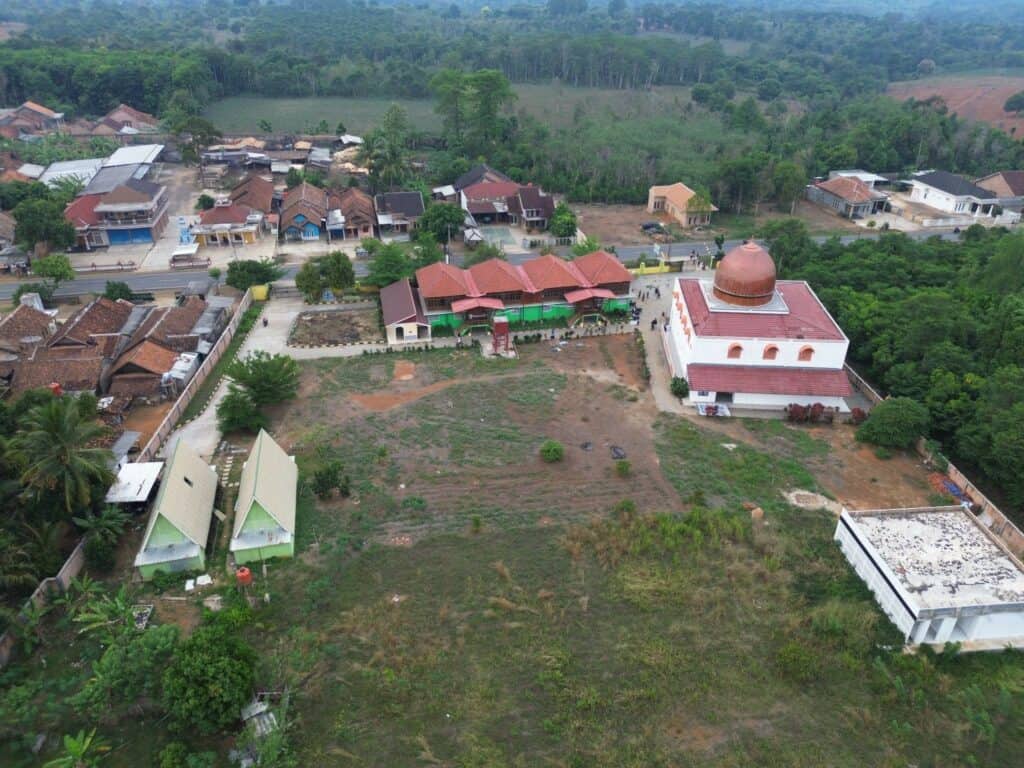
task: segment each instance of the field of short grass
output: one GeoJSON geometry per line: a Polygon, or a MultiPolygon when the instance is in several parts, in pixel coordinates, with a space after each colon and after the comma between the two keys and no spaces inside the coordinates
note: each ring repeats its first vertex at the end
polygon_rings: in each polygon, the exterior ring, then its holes
{"type": "MultiPolygon", "coordinates": [[[[556,354],[546,343],[521,348],[520,360],[492,362],[467,349],[303,362],[300,397],[274,414],[274,433],[297,458],[300,469],[297,557],[257,572],[256,593],[270,595],[243,634],[260,652],[260,685],[293,690],[291,734],[300,765],[504,767],[529,766],[659,767],[1015,765],[1024,743],[1024,660],[1020,654],[904,655],[893,630],[830,539],[836,523],[830,513],[791,508],[780,494],[795,487],[821,490],[813,470],[831,450],[821,438],[778,422],[750,422],[726,434],[682,417],[657,414],[648,392],[630,376],[639,359],[630,336],[581,341],[556,354]],[[308,486],[315,467],[336,458],[350,479],[351,496],[318,500],[308,486]],[[564,461],[545,465],[536,450],[546,437],[565,444],[564,461]],[[628,453],[629,471],[619,472],[608,450],[613,444],[628,453]],[[752,520],[751,505],[764,509],[764,520],[752,520]]],[[[47,729],[83,727],[66,703],[99,652],[94,642],[72,637],[0,675],[10,713],[39,709],[47,729]]],[[[116,745],[109,766],[150,765],[167,736],[166,723],[143,714],[102,731],[116,745]]],[[[25,745],[33,723],[10,715],[5,738],[25,745]]],[[[0,749],[0,763],[34,766],[20,751],[0,749]]],[[[195,744],[227,752],[228,741],[195,744]]]]}

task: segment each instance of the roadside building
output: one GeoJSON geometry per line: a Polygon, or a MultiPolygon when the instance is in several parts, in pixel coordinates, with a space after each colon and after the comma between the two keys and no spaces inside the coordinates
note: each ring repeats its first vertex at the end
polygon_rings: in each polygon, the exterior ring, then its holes
{"type": "Polygon", "coordinates": [[[224,247],[254,245],[262,239],[266,225],[263,213],[247,206],[235,203],[226,198],[217,201],[213,207],[200,213],[199,222],[190,228],[199,246],[215,246],[224,247]]]}
{"type": "Polygon", "coordinates": [[[999,200],[998,195],[960,176],[942,170],[925,172],[914,176],[909,180],[911,186],[910,201],[921,204],[942,212],[962,216],[967,216],[977,219],[988,218],[995,219],[999,214],[999,200]]]}
{"type": "Polygon", "coordinates": [[[166,187],[131,176],[105,193],[86,193],[72,201],[65,209],[65,218],[75,227],[77,247],[88,250],[98,247],[156,242],[168,223],[168,197],[166,187]]]}
{"type": "Polygon", "coordinates": [[[373,236],[377,221],[373,198],[357,187],[348,187],[338,194],[336,206],[331,206],[341,213],[329,227],[331,238],[352,239],[359,239],[373,236]]]}
{"type": "Polygon", "coordinates": [[[766,250],[752,241],[731,250],[718,265],[713,279],[679,278],[673,288],[667,323],[663,324],[663,339],[671,375],[689,381],[689,403],[696,406],[720,404],[745,408],[778,411],[790,404],[811,405],[818,403],[842,412],[850,411],[844,399],[852,393],[844,366],[849,341],[806,282],[777,280],[774,262],[766,250]]]}
{"type": "Polygon", "coordinates": [[[280,230],[285,240],[298,241],[316,241],[326,232],[328,212],[331,208],[331,202],[326,191],[303,181],[297,186],[287,190],[284,196],[281,211],[280,230]]]}
{"type": "Polygon", "coordinates": [[[275,557],[292,557],[294,553],[298,470],[294,461],[264,430],[260,431],[243,467],[235,509],[235,516],[230,550],[238,564],[265,560],[275,557]]]}
{"type": "Polygon", "coordinates": [[[374,205],[376,210],[377,226],[379,235],[384,238],[398,234],[406,234],[414,229],[419,218],[424,212],[424,202],[421,192],[393,192],[378,194],[374,199],[374,205]]]}
{"type": "Polygon", "coordinates": [[[38,180],[49,187],[54,188],[63,181],[70,181],[80,183],[83,187],[89,184],[103,166],[104,160],[100,158],[56,162],[49,165],[38,180]]]}
{"type": "Polygon", "coordinates": [[[144,580],[150,580],[159,572],[169,573],[204,569],[206,549],[217,488],[217,477],[215,469],[209,465],[186,443],[178,441],[164,471],[163,479],[144,534],[142,544],[134,562],[144,580]]]}
{"type": "Polygon", "coordinates": [[[970,511],[958,506],[858,511],[842,510],[834,537],[848,561],[873,593],[879,605],[911,645],[961,643],[961,651],[1000,650],[1007,646],[1024,647],[1024,566],[970,511]]]}
{"type": "Polygon", "coordinates": [[[410,279],[406,278],[381,289],[380,300],[387,341],[388,345],[400,345],[405,343],[429,341],[431,337],[431,328],[421,307],[419,295],[412,286],[410,279]]]}
{"type": "Polygon", "coordinates": [[[459,194],[461,207],[468,213],[467,226],[472,227],[500,224],[519,225],[532,229],[545,229],[555,209],[554,199],[540,188],[532,185],[523,185],[510,181],[482,181],[462,189],[459,194]]]}
{"type": "Polygon", "coordinates": [[[664,212],[676,221],[682,227],[704,226],[710,224],[711,214],[719,209],[680,181],[671,185],[653,186],[649,189],[647,208],[648,213],[664,212]]]}
{"type": "Polygon", "coordinates": [[[826,181],[815,182],[807,188],[807,198],[811,201],[832,208],[841,216],[851,219],[865,218],[885,210],[888,203],[888,195],[875,190],[865,182],[853,176],[837,176],[826,181]]]}
{"type": "Polygon", "coordinates": [[[1024,207],[1024,171],[1020,170],[1013,171],[1001,171],[975,180],[976,185],[996,195],[999,205],[1006,209],[1020,213],[1024,207]]]}

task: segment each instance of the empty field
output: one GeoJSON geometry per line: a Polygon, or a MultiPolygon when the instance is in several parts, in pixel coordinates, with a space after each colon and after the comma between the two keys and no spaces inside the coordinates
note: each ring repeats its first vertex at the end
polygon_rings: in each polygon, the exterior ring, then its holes
{"type": "Polygon", "coordinates": [[[1024,89],[1024,75],[1010,75],[977,73],[951,75],[889,84],[887,94],[901,100],[912,98],[922,100],[937,95],[943,99],[951,111],[964,118],[988,123],[1009,133],[1024,131],[1024,117],[1003,111],[1003,105],[1010,96],[1024,89]]]}
{"type": "MultiPolygon", "coordinates": [[[[361,134],[373,129],[391,104],[400,104],[408,111],[412,125],[418,130],[435,131],[441,127],[432,100],[418,100],[321,97],[283,99],[256,97],[232,97],[210,104],[204,115],[226,133],[258,132],[260,120],[269,121],[275,131],[309,131],[321,120],[326,120],[332,131],[341,120],[349,132],[361,134]]],[[[648,92],[605,89],[576,88],[558,85],[516,85],[517,100],[512,108],[542,119],[549,125],[560,126],[571,125],[575,116],[604,114],[621,118],[648,116],[681,110],[689,100],[689,89],[684,87],[660,87],[648,92]]]]}

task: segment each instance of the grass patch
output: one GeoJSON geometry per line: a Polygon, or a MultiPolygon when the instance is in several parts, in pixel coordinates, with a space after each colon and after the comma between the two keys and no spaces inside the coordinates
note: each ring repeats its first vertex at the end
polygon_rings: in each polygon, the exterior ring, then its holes
{"type": "Polygon", "coordinates": [[[763,444],[784,455],[803,460],[826,456],[831,449],[826,441],[813,437],[807,430],[791,426],[783,421],[775,419],[745,419],[741,421],[747,430],[756,435],[763,444]]]}

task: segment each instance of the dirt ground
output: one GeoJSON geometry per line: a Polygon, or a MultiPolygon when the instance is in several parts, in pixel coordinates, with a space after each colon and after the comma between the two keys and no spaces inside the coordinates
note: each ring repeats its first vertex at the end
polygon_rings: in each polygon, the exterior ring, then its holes
{"type": "Polygon", "coordinates": [[[1018,133],[1024,131],[1024,117],[1004,112],[1003,106],[1007,99],[1014,94],[1024,90],[1024,77],[992,76],[965,76],[927,79],[890,84],[887,92],[890,96],[902,100],[913,98],[921,100],[937,95],[943,99],[951,112],[968,119],[986,122],[1009,133],[1015,129],[1018,133]]]}
{"type": "Polygon", "coordinates": [[[578,227],[586,236],[597,239],[603,244],[631,244],[655,242],[641,230],[641,224],[653,221],[661,221],[658,216],[647,212],[645,206],[617,204],[573,204],[572,208],[577,214],[578,227]]]}
{"type": "Polygon", "coordinates": [[[173,404],[169,401],[153,405],[133,405],[126,416],[123,426],[125,430],[135,430],[141,433],[138,444],[140,447],[146,444],[153,435],[173,404]]]}
{"type": "Polygon", "coordinates": [[[298,346],[320,346],[332,344],[381,341],[382,333],[378,324],[378,314],[376,308],[360,309],[309,311],[299,314],[289,336],[288,344],[298,346]]]}

